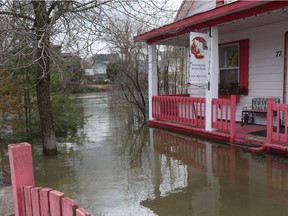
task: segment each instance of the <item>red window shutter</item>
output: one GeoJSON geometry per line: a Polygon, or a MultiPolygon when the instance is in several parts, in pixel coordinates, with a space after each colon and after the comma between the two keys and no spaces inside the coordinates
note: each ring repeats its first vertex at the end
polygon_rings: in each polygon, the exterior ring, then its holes
{"type": "Polygon", "coordinates": [[[248,90],[247,91],[245,95],[248,95],[249,75],[249,39],[245,39],[240,41],[239,42],[239,54],[240,52],[239,59],[239,63],[240,61],[239,68],[239,83],[240,87],[244,87],[248,90]]]}

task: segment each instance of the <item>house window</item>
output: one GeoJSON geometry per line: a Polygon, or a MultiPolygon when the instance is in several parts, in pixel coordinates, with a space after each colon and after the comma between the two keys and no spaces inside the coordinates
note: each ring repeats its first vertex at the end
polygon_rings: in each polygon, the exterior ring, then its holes
{"type": "Polygon", "coordinates": [[[248,77],[249,71],[248,73],[249,63],[249,40],[245,39],[237,42],[226,44],[220,45],[219,48],[219,95],[235,94],[239,94],[248,95],[248,77]]]}
{"type": "Polygon", "coordinates": [[[238,43],[236,44],[222,45],[219,50],[220,52],[219,56],[220,62],[219,61],[220,71],[220,85],[224,87],[224,88],[228,88],[229,87],[231,83],[238,83],[239,81],[239,69],[238,64],[239,66],[239,47],[238,43]]]}

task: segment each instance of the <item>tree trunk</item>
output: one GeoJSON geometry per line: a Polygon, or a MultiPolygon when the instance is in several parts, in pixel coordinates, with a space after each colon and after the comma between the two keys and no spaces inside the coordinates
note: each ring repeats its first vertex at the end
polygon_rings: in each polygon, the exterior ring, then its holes
{"type": "Polygon", "coordinates": [[[32,134],[31,121],[31,101],[29,89],[25,88],[24,91],[24,100],[25,116],[25,120],[26,132],[26,136],[27,138],[31,138],[32,134]]]}
{"type": "Polygon", "coordinates": [[[164,91],[164,94],[169,94],[169,71],[168,73],[169,67],[168,69],[169,65],[168,67],[169,63],[168,65],[164,67],[163,74],[164,91]]]}
{"type": "Polygon", "coordinates": [[[53,155],[57,153],[56,139],[52,115],[52,110],[50,96],[50,78],[48,74],[46,76],[39,81],[38,82],[36,86],[37,100],[38,108],[40,119],[42,137],[43,151],[45,155],[53,155]]]}
{"type": "Polygon", "coordinates": [[[37,66],[36,87],[36,91],[38,108],[40,120],[42,137],[43,151],[45,155],[53,155],[57,153],[56,139],[54,127],[53,122],[51,101],[50,98],[50,57],[49,50],[50,52],[49,35],[49,25],[46,10],[46,1],[33,1],[34,10],[35,16],[35,28],[37,40],[37,66]]]}

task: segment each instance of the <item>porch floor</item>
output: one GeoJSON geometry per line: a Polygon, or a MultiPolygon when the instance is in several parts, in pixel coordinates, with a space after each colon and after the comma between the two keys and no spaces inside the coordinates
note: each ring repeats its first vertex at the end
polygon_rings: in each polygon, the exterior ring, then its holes
{"type": "Polygon", "coordinates": [[[259,131],[265,131],[267,127],[264,125],[252,125],[250,124],[242,126],[240,123],[236,123],[236,132],[234,142],[230,144],[230,136],[228,132],[219,130],[215,131],[208,131],[201,127],[197,127],[192,125],[182,124],[177,123],[168,121],[158,120],[149,120],[149,125],[153,127],[164,128],[170,130],[175,131],[189,135],[194,135],[196,136],[208,138],[233,145],[242,148],[252,151],[263,151],[267,150],[275,151],[283,153],[288,153],[288,143],[275,143],[268,145],[266,143],[266,136],[253,135],[251,133],[259,131]]]}

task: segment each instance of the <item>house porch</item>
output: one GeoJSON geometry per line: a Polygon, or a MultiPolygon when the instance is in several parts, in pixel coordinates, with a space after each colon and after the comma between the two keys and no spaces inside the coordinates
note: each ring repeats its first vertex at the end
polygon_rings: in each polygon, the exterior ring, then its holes
{"type": "Polygon", "coordinates": [[[243,125],[235,120],[236,96],[233,96],[229,99],[223,99],[213,98],[211,105],[210,115],[212,130],[208,130],[205,128],[206,116],[205,114],[206,102],[205,98],[195,98],[184,95],[176,96],[163,95],[161,96],[153,96],[152,101],[152,115],[153,119],[148,120],[150,126],[171,130],[186,134],[215,140],[223,142],[249,150],[254,151],[261,151],[270,150],[284,153],[288,153],[288,105],[275,103],[273,98],[267,99],[267,118],[266,125],[247,124],[243,125]]]}
{"type": "Polygon", "coordinates": [[[149,48],[149,122],[151,126],[163,127],[219,140],[248,149],[259,151],[270,150],[288,152],[288,110],[287,99],[288,91],[287,70],[288,34],[287,29],[288,1],[236,1],[231,3],[192,15],[183,19],[150,31],[135,37],[135,41],[145,41],[149,48]],[[184,71],[186,75],[186,83],[181,86],[188,85],[187,92],[189,96],[180,98],[162,95],[158,88],[158,62],[157,45],[168,45],[186,47],[186,57],[184,71]],[[269,109],[265,109],[263,117],[257,119],[254,123],[262,125],[247,125],[243,127],[238,123],[243,117],[242,108],[251,106],[251,98],[280,98],[282,104],[276,105],[270,100],[269,109]],[[240,97],[236,107],[236,98],[220,99],[221,96],[229,96],[236,93],[240,97]],[[250,133],[267,130],[266,135],[258,136],[250,133]],[[195,46],[204,54],[200,56],[196,56],[195,46]],[[229,84],[238,85],[237,91],[232,91],[229,84]],[[202,46],[196,44],[195,40],[201,42],[202,46]],[[272,38],[271,42],[267,43],[267,39],[272,38]]]}

